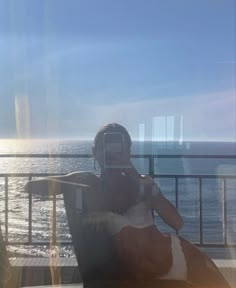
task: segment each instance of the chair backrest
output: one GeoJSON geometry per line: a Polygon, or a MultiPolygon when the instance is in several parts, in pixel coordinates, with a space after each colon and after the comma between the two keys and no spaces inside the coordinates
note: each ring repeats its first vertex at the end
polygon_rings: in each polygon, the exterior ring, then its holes
{"type": "Polygon", "coordinates": [[[89,281],[111,279],[118,276],[118,263],[115,246],[112,236],[104,229],[98,231],[94,225],[86,224],[85,225],[84,220],[88,214],[86,209],[87,199],[87,191],[83,191],[83,188],[78,187],[71,185],[63,185],[62,190],[68,221],[70,232],[72,237],[72,241],[79,266],[80,273],[83,281],[89,281]]]}

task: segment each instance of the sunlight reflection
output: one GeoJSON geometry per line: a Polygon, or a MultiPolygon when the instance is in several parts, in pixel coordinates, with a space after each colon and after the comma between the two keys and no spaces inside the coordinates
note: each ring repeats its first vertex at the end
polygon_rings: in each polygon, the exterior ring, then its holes
{"type": "Polygon", "coordinates": [[[16,124],[17,134],[19,138],[28,138],[30,135],[30,109],[29,100],[27,95],[16,95],[15,98],[15,116],[16,124]]]}

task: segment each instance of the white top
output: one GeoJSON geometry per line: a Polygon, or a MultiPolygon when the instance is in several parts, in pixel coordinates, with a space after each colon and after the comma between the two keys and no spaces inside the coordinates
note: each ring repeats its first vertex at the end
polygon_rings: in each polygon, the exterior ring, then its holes
{"type": "MultiPolygon", "coordinates": [[[[150,226],[154,224],[154,223],[150,208],[143,202],[140,202],[129,209],[125,214],[121,215],[111,212],[99,212],[93,213],[86,217],[85,222],[96,225],[96,228],[99,229],[99,225],[106,225],[112,235],[119,233],[123,228],[129,226],[129,227],[142,228],[150,226]]],[[[176,235],[171,235],[171,241],[172,263],[171,268],[167,274],[161,277],[162,279],[185,280],[187,279],[187,265],[184,253],[181,245],[180,240],[176,235]]]]}
{"type": "Polygon", "coordinates": [[[160,278],[164,279],[183,280],[187,280],[187,265],[185,256],[181,245],[180,240],[176,235],[171,235],[171,241],[172,261],[172,265],[168,273],[160,278]]]}
{"type": "Polygon", "coordinates": [[[88,223],[96,225],[106,225],[108,228],[111,234],[114,235],[118,233],[122,230],[122,228],[129,226],[129,227],[142,228],[150,226],[154,224],[153,219],[150,208],[148,208],[146,204],[143,202],[141,202],[137,204],[128,209],[126,213],[122,215],[111,212],[96,212],[92,213],[86,217],[85,222],[86,223],[88,223]]]}

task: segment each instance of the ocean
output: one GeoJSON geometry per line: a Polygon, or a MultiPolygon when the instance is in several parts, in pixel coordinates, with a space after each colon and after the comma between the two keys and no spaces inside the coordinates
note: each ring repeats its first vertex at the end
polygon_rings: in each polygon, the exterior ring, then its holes
{"type": "MultiPolygon", "coordinates": [[[[224,204],[223,183],[222,178],[203,178],[202,183],[202,227],[204,243],[222,244],[226,236],[229,244],[236,244],[236,158],[228,159],[219,158],[215,159],[191,158],[156,158],[154,162],[154,173],[160,175],[167,174],[171,177],[163,178],[155,178],[165,196],[175,204],[175,180],[171,175],[233,175],[235,178],[229,179],[225,182],[226,194],[226,205],[224,204]],[[225,224],[227,227],[225,235],[225,224]]],[[[36,158],[0,158],[0,173],[54,173],[63,174],[75,171],[88,171],[99,173],[92,158],[86,159],[56,158],[52,159],[36,158]]],[[[133,141],[131,154],[172,155],[236,155],[236,142],[155,142],[147,141],[143,142],[133,141]]],[[[91,154],[92,141],[68,140],[0,140],[0,154],[91,154]]],[[[192,242],[200,242],[200,220],[199,183],[198,178],[179,178],[178,183],[178,208],[184,220],[184,225],[179,234],[192,242]]],[[[28,225],[28,196],[23,190],[28,178],[20,177],[10,177],[8,185],[8,237],[9,241],[27,241],[28,225]]],[[[33,197],[32,234],[32,241],[48,241],[51,236],[52,201],[40,201],[37,197],[33,197]]],[[[51,253],[67,257],[75,257],[72,247],[65,246],[49,251],[48,247],[36,246],[10,245],[9,250],[12,255],[47,256],[51,253]]],[[[71,239],[66,218],[63,199],[60,195],[57,200],[57,239],[64,241],[71,239]]],[[[5,230],[5,178],[0,176],[0,216],[3,234],[5,230]]],[[[148,175],[148,160],[141,158],[132,161],[140,173],[148,175]]],[[[174,232],[156,215],[154,220],[162,232],[174,232]]]]}

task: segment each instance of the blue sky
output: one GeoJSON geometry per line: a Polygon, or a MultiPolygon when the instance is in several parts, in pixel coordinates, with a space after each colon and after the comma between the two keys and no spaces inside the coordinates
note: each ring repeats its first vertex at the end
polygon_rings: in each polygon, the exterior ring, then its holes
{"type": "Polygon", "coordinates": [[[115,1],[105,0],[45,1],[41,0],[13,1],[1,0],[0,5],[0,131],[0,138],[45,137],[49,138],[72,137],[92,137],[100,126],[109,122],[118,122],[126,126],[134,138],[155,139],[163,139],[168,135],[168,140],[181,137],[185,140],[236,140],[236,82],[236,35],[236,0],[201,0],[197,1],[181,0],[125,0],[115,1]],[[179,133],[181,120],[182,134],[179,133]]]}

